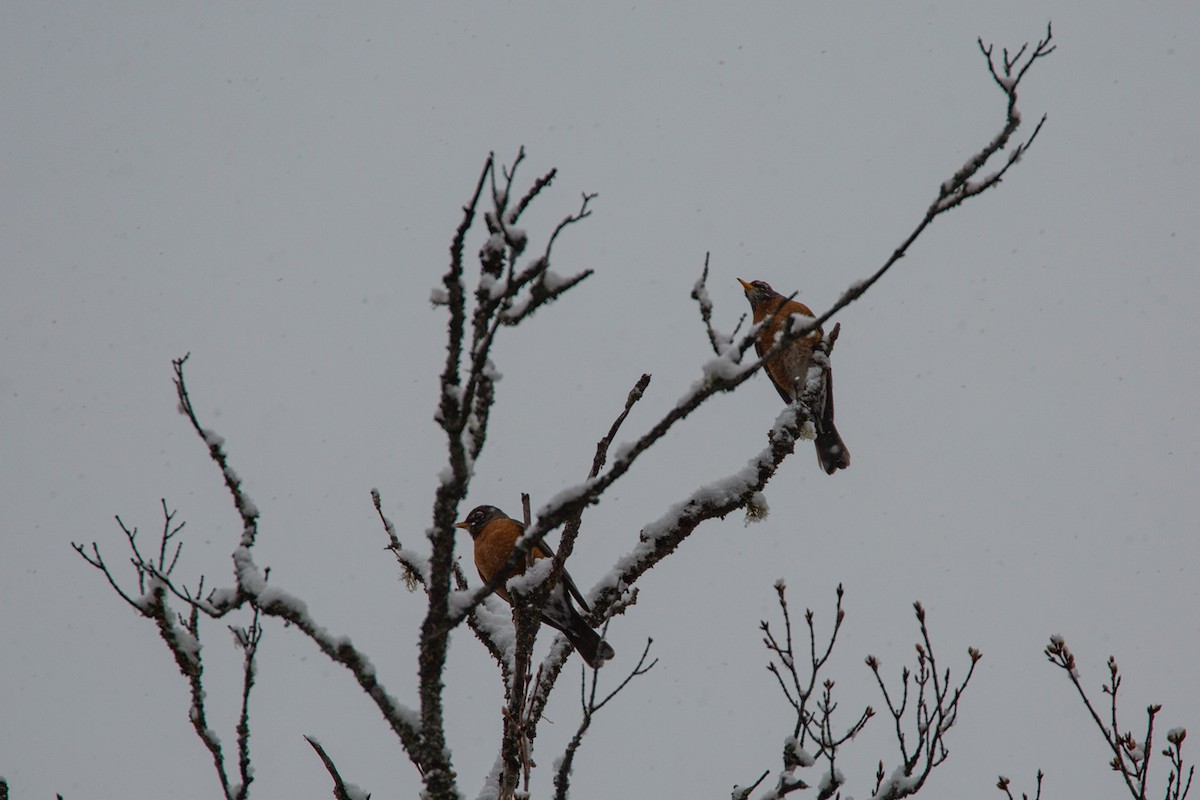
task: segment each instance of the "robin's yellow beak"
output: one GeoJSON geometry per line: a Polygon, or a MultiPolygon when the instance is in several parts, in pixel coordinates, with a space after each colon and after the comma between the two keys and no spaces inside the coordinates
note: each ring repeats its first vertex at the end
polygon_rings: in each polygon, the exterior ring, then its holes
{"type": "Polygon", "coordinates": [[[745,292],[748,294],[754,289],[751,284],[739,278],[737,278],[738,281],[742,286],[745,292]]]}
{"type": "Polygon", "coordinates": [[[470,527],[468,523],[464,521],[454,523],[454,527],[469,531],[470,527]]]}

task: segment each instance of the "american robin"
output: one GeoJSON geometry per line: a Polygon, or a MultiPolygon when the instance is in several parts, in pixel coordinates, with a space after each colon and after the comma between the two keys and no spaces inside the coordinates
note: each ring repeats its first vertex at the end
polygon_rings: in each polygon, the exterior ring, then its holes
{"type": "MultiPolygon", "coordinates": [[[[597,668],[616,654],[587,623],[572,604],[572,596],[586,613],[590,609],[570,576],[564,569],[558,583],[550,594],[541,612],[541,620],[564,634],[590,667],[597,668]]],[[[474,545],[474,558],[480,578],[486,583],[507,563],[518,540],[524,532],[525,526],[494,506],[482,505],[472,510],[463,521],[454,525],[471,533],[474,545]]],[[[530,550],[525,563],[517,565],[505,579],[523,573],[534,560],[553,557],[554,552],[543,539],[539,539],[530,550]]],[[[511,605],[512,601],[503,583],[496,587],[496,593],[511,605]]]]}
{"type": "MultiPolygon", "coordinates": [[[[788,300],[759,279],[749,283],[738,278],[752,307],[754,324],[761,324],[755,338],[755,348],[760,358],[769,352],[775,344],[777,335],[784,330],[795,314],[811,318],[815,316],[807,306],[794,300],[788,300]]],[[[805,386],[811,354],[815,345],[821,341],[824,332],[818,328],[806,336],[795,340],[776,357],[765,365],[764,369],[782,398],[788,403],[795,402],[805,386]]],[[[816,430],[815,445],[818,461],[828,475],[850,465],[850,455],[834,424],[834,403],[831,371],[827,368],[823,373],[824,387],[819,407],[813,409],[814,426],[816,430]]]]}

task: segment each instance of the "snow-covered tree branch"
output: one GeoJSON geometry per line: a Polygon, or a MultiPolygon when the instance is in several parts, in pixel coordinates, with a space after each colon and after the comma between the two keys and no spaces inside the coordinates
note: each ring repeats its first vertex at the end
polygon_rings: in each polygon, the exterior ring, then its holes
{"type": "MultiPolygon", "coordinates": [[[[556,244],[590,217],[597,195],[584,192],[541,237],[524,229],[526,211],[545,199],[558,174],[553,168],[523,185],[518,176],[527,156],[522,149],[508,168],[489,155],[478,174],[451,239],[448,263],[429,298],[445,324],[444,358],[438,377],[434,416],[445,451],[427,516],[410,514],[397,524],[384,510],[386,491],[370,490],[388,550],[422,620],[407,665],[417,679],[407,698],[393,696],[366,652],[316,619],[299,594],[283,590],[255,560],[262,509],[250,498],[221,437],[195,410],[184,374],[187,354],[172,363],[179,410],[221,475],[241,532],[226,545],[232,550],[233,583],[210,589],[202,576],[191,590],[176,575],[186,567],[182,524],[163,500],[164,522],[152,553],[118,517],[134,570],[132,582],[115,574],[97,544],[73,546],[135,612],[151,620],[190,690],[189,721],[214,763],[222,793],[229,800],[247,798],[253,778],[251,696],[259,676],[255,657],[266,630],[277,636],[287,627],[347,673],[384,719],[429,800],[456,800],[471,791],[460,782],[447,721],[446,672],[451,645],[476,648],[471,637],[451,635],[465,625],[492,658],[505,700],[501,711],[488,707],[480,726],[500,723],[494,765],[477,795],[508,799],[528,793],[540,723],[567,663],[577,651],[590,667],[582,673],[579,715],[569,742],[551,767],[555,797],[566,799],[594,717],[603,709],[616,716],[654,665],[648,640],[640,658],[603,666],[612,652],[594,645],[633,612],[642,584],[705,523],[741,511],[755,517],[766,514],[764,491],[801,439],[812,438],[825,402],[832,406],[828,367],[841,328],[822,326],[879,282],[935,220],[999,184],[1036,141],[1047,117],[1026,131],[1017,92],[1034,64],[1055,50],[1049,25],[1043,40],[1012,53],[979,43],[988,76],[1005,98],[1001,128],[941,182],[909,234],[826,309],[809,317],[776,311],[743,329],[744,314],[727,333],[709,290],[710,259],[692,290],[713,357],[695,366],[693,382],[658,418],[631,432],[630,412],[652,391],[652,375],[643,373],[595,429],[595,451],[574,454],[579,471],[532,506],[526,495],[521,515],[493,517],[511,537],[495,554],[467,504],[477,463],[488,458],[491,415],[503,396],[497,344],[519,326],[554,327],[557,336],[583,335],[548,312],[594,274],[591,268],[555,270],[556,244]],[[639,510],[611,569],[582,593],[566,569],[579,538],[589,534],[588,510],[610,499],[638,462],[707,403],[788,358],[800,342],[810,342],[802,369],[774,420],[763,419],[757,452],[740,464],[717,452],[703,454],[724,476],[639,510]],[[205,626],[227,617],[244,662],[234,757],[208,721],[201,641],[205,626]],[[460,528],[471,533],[480,580],[467,574],[458,559],[465,537],[460,528]],[[560,631],[542,661],[534,665],[535,639],[544,622],[560,631]],[[779,324],[780,333],[769,346],[757,338],[765,326],[779,324]],[[584,620],[584,647],[567,611],[584,620]]],[[[920,636],[915,667],[901,669],[898,683],[882,672],[879,659],[866,658],[884,702],[837,718],[829,661],[845,617],[839,585],[832,628],[822,637],[810,610],[798,636],[782,581],[775,587],[783,626],[761,623],[773,678],[796,718],[784,741],[782,768],[732,792],[735,798],[778,798],[804,790],[821,799],[839,796],[845,782],[838,755],[875,716],[891,716],[897,754],[879,760],[873,796],[890,800],[916,794],[949,753],[946,742],[980,653],[968,647],[966,667],[957,681],[935,653],[923,606],[915,604],[920,636]]],[[[1116,725],[1116,662],[1111,665],[1112,720],[1107,727],[1078,684],[1072,658],[1060,639],[1046,654],[1069,673],[1114,753],[1113,765],[1136,798],[1145,798],[1156,708],[1152,706],[1145,735],[1139,738],[1116,725]]],[[[1183,729],[1168,732],[1168,800],[1185,799],[1193,772],[1182,763],[1183,729]]],[[[346,778],[315,734],[307,740],[341,798],[366,795],[346,778]]]]}

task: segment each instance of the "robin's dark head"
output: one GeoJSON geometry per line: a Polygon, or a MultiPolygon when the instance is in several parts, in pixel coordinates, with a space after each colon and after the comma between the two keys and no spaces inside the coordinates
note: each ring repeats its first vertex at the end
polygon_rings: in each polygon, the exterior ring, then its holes
{"type": "Polygon", "coordinates": [[[739,278],[738,280],[741,284],[744,290],[746,296],[752,307],[756,307],[760,304],[768,301],[779,296],[777,292],[767,283],[761,280],[756,280],[751,282],[747,282],[739,278]]]}
{"type": "Polygon", "coordinates": [[[496,507],[489,505],[480,505],[471,511],[463,521],[455,523],[455,527],[467,530],[473,538],[479,535],[485,525],[493,520],[507,518],[506,514],[496,507]]]}

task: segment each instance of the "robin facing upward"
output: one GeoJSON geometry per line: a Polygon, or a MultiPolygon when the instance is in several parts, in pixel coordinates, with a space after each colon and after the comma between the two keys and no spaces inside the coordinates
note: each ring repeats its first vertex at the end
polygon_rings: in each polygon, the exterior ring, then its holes
{"type": "MultiPolygon", "coordinates": [[[[563,633],[589,666],[596,669],[616,654],[587,623],[575,608],[571,600],[573,596],[585,612],[590,610],[569,574],[564,569],[558,583],[550,593],[541,612],[541,620],[563,633]]],[[[494,506],[482,505],[472,510],[464,520],[454,525],[471,533],[474,545],[474,558],[480,578],[486,583],[507,563],[518,540],[524,532],[525,526],[494,506]]],[[[555,554],[544,540],[540,539],[531,548],[524,564],[519,564],[496,588],[496,593],[511,605],[512,601],[504,585],[508,578],[525,573],[525,569],[537,559],[552,558],[555,554]]]]}
{"type": "MultiPolygon", "coordinates": [[[[752,307],[754,325],[761,324],[755,336],[755,348],[760,358],[770,351],[776,342],[776,338],[797,314],[811,318],[815,316],[807,306],[794,300],[788,300],[759,279],[749,283],[738,278],[752,307]]],[[[764,365],[764,369],[782,398],[789,404],[795,402],[806,384],[810,358],[815,345],[821,341],[824,332],[818,328],[809,334],[793,341],[771,361],[764,365]]],[[[834,406],[832,377],[830,369],[824,369],[824,389],[818,407],[813,409],[813,420],[816,431],[815,444],[818,461],[826,473],[831,475],[839,469],[846,469],[850,463],[850,455],[834,424],[834,406]]]]}

